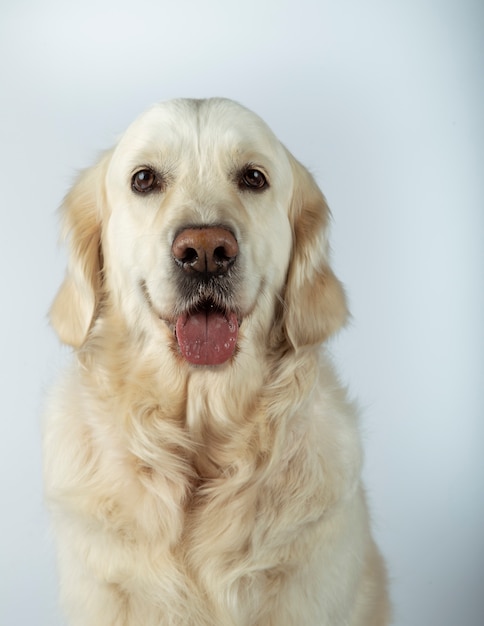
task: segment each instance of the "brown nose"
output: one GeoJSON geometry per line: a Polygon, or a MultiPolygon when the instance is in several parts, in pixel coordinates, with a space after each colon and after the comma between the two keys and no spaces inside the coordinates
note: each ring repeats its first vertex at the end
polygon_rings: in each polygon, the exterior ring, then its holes
{"type": "Polygon", "coordinates": [[[225,274],[234,263],[238,253],[238,245],[233,233],[222,227],[203,227],[199,228],[188,228],[179,233],[173,242],[172,249],[173,256],[176,264],[188,273],[210,274],[215,275],[225,274]]]}

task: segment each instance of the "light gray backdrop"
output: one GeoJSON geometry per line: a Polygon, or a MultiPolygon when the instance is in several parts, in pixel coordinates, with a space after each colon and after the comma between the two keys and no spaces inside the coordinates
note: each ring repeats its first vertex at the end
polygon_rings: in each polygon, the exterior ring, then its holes
{"type": "Polygon", "coordinates": [[[78,169],[88,165],[148,104],[171,97],[224,95],[238,100],[260,113],[294,154],[312,169],[328,198],[334,214],[333,242],[335,266],[349,293],[354,321],[332,345],[341,374],[362,405],[362,428],[366,449],[366,478],[378,540],[388,560],[398,626],[481,626],[484,622],[484,435],[483,419],[484,277],[483,273],[484,175],[484,6],[480,0],[290,0],[217,0],[99,1],[10,0],[0,7],[1,298],[0,563],[0,625],[5,626],[61,626],[56,607],[55,561],[42,500],[40,442],[42,396],[67,355],[47,325],[46,312],[63,273],[65,258],[58,250],[56,208],[78,169]]]}

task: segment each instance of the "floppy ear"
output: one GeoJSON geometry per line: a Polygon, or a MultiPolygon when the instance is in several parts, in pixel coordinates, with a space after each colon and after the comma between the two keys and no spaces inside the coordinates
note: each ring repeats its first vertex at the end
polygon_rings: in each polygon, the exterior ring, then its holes
{"type": "Polygon", "coordinates": [[[348,313],[345,294],[342,286],[330,267],[327,234],[330,218],[330,212],[323,195],[311,175],[302,165],[289,154],[294,176],[294,189],[290,211],[290,215],[293,231],[293,248],[284,297],[284,308],[283,319],[287,338],[294,347],[298,347],[320,343],[343,326],[347,319],[348,313]]]}
{"type": "Polygon", "coordinates": [[[106,153],[98,164],[82,172],[72,188],[65,198],[61,210],[63,224],[62,235],[68,242],[68,266],[65,278],[50,309],[50,321],[62,341],[78,349],[83,344],[94,318],[99,301],[102,282],[101,217],[104,201],[104,178],[111,153],[106,153]]]}

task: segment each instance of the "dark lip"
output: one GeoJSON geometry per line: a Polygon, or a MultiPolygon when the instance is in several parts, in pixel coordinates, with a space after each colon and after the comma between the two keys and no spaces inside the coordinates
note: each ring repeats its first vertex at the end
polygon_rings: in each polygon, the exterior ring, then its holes
{"type": "MultiPolygon", "coordinates": [[[[239,311],[226,306],[221,305],[213,300],[212,298],[201,298],[200,300],[189,307],[183,310],[177,315],[175,315],[175,320],[181,317],[187,317],[193,314],[205,312],[209,315],[211,312],[223,314],[227,319],[230,313],[235,313],[237,317],[237,321],[240,329],[243,319],[243,317],[239,311]]],[[[176,323],[172,325],[174,327],[176,323]]]]}
{"type": "Polygon", "coordinates": [[[217,312],[225,315],[229,312],[226,306],[222,306],[218,303],[216,303],[214,299],[210,298],[203,298],[198,302],[197,302],[185,312],[188,315],[205,311],[208,313],[213,312],[217,312]]]}
{"type": "Polygon", "coordinates": [[[209,311],[219,312],[227,316],[231,313],[236,313],[238,324],[240,329],[245,315],[238,307],[225,302],[225,299],[222,295],[217,298],[211,294],[202,294],[191,302],[187,302],[184,306],[176,306],[174,311],[168,315],[157,312],[153,304],[146,282],[143,279],[140,283],[140,287],[143,293],[145,299],[152,311],[157,314],[158,318],[166,324],[172,333],[176,336],[175,328],[177,320],[182,316],[187,316],[202,311],[211,312],[209,311]]]}

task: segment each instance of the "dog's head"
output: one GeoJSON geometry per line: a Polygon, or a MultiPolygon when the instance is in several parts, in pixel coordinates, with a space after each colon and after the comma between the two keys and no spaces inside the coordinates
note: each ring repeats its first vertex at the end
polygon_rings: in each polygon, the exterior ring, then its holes
{"type": "Polygon", "coordinates": [[[62,341],[80,348],[106,310],[118,312],[133,333],[156,335],[164,342],[170,342],[188,362],[200,365],[216,365],[231,361],[246,341],[265,341],[276,324],[280,331],[275,334],[294,348],[320,343],[343,324],[347,315],[344,293],[329,264],[327,233],[330,214],[323,196],[309,173],[291,156],[260,118],[236,103],[222,99],[203,100],[177,100],[154,106],[133,123],[113,150],[105,154],[97,165],[83,172],[65,200],[62,212],[70,251],[68,272],[51,309],[51,320],[62,341]]]}

